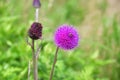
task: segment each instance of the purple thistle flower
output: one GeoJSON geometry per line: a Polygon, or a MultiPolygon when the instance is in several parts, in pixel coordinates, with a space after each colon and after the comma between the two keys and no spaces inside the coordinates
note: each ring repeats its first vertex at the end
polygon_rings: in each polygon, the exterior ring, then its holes
{"type": "Polygon", "coordinates": [[[35,8],[39,8],[41,5],[40,0],[33,0],[33,5],[35,8]]]}
{"type": "Polygon", "coordinates": [[[36,22],[34,22],[31,26],[31,27],[28,32],[29,37],[35,40],[40,39],[42,36],[42,25],[40,23],[36,22]]]}
{"type": "Polygon", "coordinates": [[[68,50],[75,48],[78,44],[79,38],[79,36],[77,32],[73,27],[74,26],[70,26],[65,24],[63,25],[62,25],[56,30],[54,38],[55,42],[57,46],[63,49],[68,50]]]}

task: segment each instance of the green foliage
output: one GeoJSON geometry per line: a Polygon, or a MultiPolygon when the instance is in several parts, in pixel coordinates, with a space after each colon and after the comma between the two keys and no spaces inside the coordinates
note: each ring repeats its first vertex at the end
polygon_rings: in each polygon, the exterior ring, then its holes
{"type": "Polygon", "coordinates": [[[97,5],[99,9],[101,9],[102,12],[105,12],[107,8],[108,5],[107,0],[101,0],[99,4],[97,5]]]}
{"type": "MultiPolygon", "coordinates": [[[[58,56],[58,60],[55,69],[53,80],[119,80],[120,78],[120,46],[120,35],[119,37],[120,29],[120,25],[117,19],[117,16],[111,19],[111,18],[105,16],[103,17],[102,18],[102,25],[103,30],[101,38],[101,42],[94,42],[94,41],[91,43],[90,39],[85,40],[86,39],[82,39],[83,41],[80,42],[81,46],[77,48],[73,51],[66,51],[60,50],[58,56]],[[86,47],[85,46],[86,44],[91,47],[90,50],[86,47]]],[[[31,50],[30,48],[26,43],[25,39],[27,34],[27,31],[31,24],[34,20],[34,9],[33,9],[31,4],[32,0],[29,1],[31,2],[27,2],[24,0],[17,1],[15,0],[0,0],[0,80],[27,80],[28,69],[28,65],[29,59],[31,62],[32,56],[31,50]]],[[[43,32],[43,38],[44,40],[42,44],[43,44],[40,54],[38,66],[39,70],[39,76],[40,80],[48,80],[53,61],[55,50],[56,48],[51,38],[53,38],[54,32],[56,28],[59,24],[67,23],[75,25],[80,25],[83,21],[85,17],[87,14],[87,9],[85,5],[84,7],[83,0],[65,0],[66,1],[59,0],[55,0],[54,3],[55,3],[49,11],[47,7],[48,5],[48,1],[46,0],[41,0],[42,2],[42,7],[40,12],[42,16],[39,17],[43,18],[45,18],[39,21],[44,25],[43,32]]],[[[105,11],[107,7],[107,6],[106,2],[102,2],[104,3],[101,3],[100,8],[105,11]]],[[[32,72],[32,65],[31,68],[31,74],[30,79],[32,80],[33,79],[32,72]]],[[[84,0],[86,2],[87,4],[87,0],[84,0]]]]}
{"type": "Polygon", "coordinates": [[[104,26],[103,36],[107,36],[103,38],[104,42],[103,42],[108,49],[109,49],[111,50],[107,50],[101,49],[104,50],[103,54],[101,55],[104,55],[106,59],[110,58],[114,58],[115,60],[115,62],[112,66],[111,64],[112,69],[110,73],[112,75],[114,75],[110,77],[114,80],[118,80],[120,77],[120,73],[119,69],[120,67],[118,66],[120,62],[119,59],[120,61],[120,56],[119,58],[120,54],[120,48],[119,50],[120,44],[120,34],[119,36],[120,30],[120,25],[118,21],[117,20],[116,16],[115,15],[112,19],[104,17],[103,20],[103,28],[104,26]],[[109,54],[110,55],[107,54],[108,52],[109,54]]]}

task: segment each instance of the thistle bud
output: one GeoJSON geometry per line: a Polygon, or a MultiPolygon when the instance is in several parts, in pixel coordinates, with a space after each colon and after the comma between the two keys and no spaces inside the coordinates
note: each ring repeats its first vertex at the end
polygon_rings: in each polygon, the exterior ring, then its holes
{"type": "Polygon", "coordinates": [[[31,26],[31,27],[28,32],[29,37],[34,40],[41,39],[42,35],[42,25],[40,23],[36,22],[34,22],[31,26]]]}
{"type": "Polygon", "coordinates": [[[40,8],[41,5],[40,0],[33,0],[33,6],[36,8],[40,8]]]}

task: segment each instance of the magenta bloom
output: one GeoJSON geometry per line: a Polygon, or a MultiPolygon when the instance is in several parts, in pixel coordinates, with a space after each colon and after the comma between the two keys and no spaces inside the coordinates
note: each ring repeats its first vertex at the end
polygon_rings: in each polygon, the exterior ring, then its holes
{"type": "Polygon", "coordinates": [[[62,25],[56,30],[54,38],[55,42],[57,46],[63,49],[68,50],[75,48],[78,44],[79,40],[79,36],[77,32],[73,27],[74,26],[64,25],[66,24],[62,25]]]}

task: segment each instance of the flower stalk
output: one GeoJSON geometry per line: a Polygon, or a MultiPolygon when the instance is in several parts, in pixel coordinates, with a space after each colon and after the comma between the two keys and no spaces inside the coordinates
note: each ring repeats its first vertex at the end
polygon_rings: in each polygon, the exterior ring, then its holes
{"type": "Polygon", "coordinates": [[[49,80],[52,80],[53,75],[56,62],[57,62],[57,58],[59,47],[57,47],[55,54],[54,61],[52,67],[52,69],[50,73],[50,77],[49,80]]]}
{"type": "Polygon", "coordinates": [[[33,59],[32,57],[33,63],[33,70],[34,76],[34,80],[38,80],[38,73],[37,60],[35,50],[35,44],[34,46],[35,42],[36,41],[32,40],[32,47],[33,59]]]}
{"type": "Polygon", "coordinates": [[[30,64],[31,64],[29,60],[28,67],[28,80],[30,80],[30,74],[31,70],[30,69],[30,64]]]}
{"type": "Polygon", "coordinates": [[[39,8],[36,8],[35,11],[35,21],[38,22],[39,18],[39,8]]]}
{"type": "MultiPolygon", "coordinates": [[[[40,0],[33,0],[33,6],[35,9],[35,22],[33,22],[33,23],[28,31],[28,35],[32,40],[32,42],[29,42],[27,38],[27,42],[30,47],[31,45],[32,53],[32,61],[33,65],[32,63],[33,67],[33,74],[34,80],[38,80],[38,59],[39,53],[41,49],[41,46],[42,42],[40,43],[40,47],[37,40],[40,40],[42,36],[42,26],[40,22],[39,24],[39,9],[41,5],[40,2],[40,0]],[[35,43],[36,45],[36,50],[35,47],[35,43]]],[[[30,69],[29,67],[28,71],[29,69],[28,74],[28,80],[30,80],[30,71],[29,73],[30,69]]]]}

